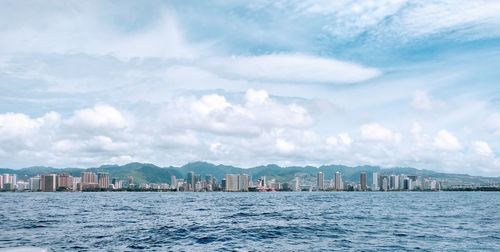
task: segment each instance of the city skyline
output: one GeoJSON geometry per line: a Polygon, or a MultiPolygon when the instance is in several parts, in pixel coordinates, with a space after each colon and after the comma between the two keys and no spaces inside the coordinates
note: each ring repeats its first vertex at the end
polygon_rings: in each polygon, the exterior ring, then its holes
{"type": "Polygon", "coordinates": [[[180,167],[159,167],[149,164],[132,163],[124,166],[102,166],[98,168],[78,169],[74,168],[64,169],[37,167],[20,170],[0,169],[0,190],[7,191],[97,191],[122,190],[131,191],[157,190],[164,191],[192,191],[196,192],[213,191],[240,192],[257,191],[261,192],[274,191],[408,191],[463,190],[500,190],[500,177],[475,177],[462,174],[447,174],[409,168],[380,169],[379,167],[355,167],[335,166],[313,167],[293,167],[263,166],[245,169],[229,166],[216,166],[212,164],[199,162],[180,167]]]}
{"type": "Polygon", "coordinates": [[[500,3],[493,1],[343,1],[336,3],[325,1],[250,2],[226,3],[219,1],[196,2],[186,1],[121,1],[119,5],[106,1],[6,1],[0,12],[0,159],[2,166],[17,168],[32,166],[82,167],[143,162],[165,165],[178,165],[199,160],[248,167],[268,162],[284,166],[333,164],[413,167],[443,172],[491,176],[500,176],[500,90],[499,79],[500,31],[500,3]]]}

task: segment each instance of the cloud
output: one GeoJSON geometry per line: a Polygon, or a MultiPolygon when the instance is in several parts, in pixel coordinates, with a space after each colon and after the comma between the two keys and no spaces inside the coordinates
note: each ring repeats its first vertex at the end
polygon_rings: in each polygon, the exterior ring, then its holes
{"type": "Polygon", "coordinates": [[[380,125],[377,123],[369,123],[371,124],[366,124],[361,126],[360,129],[362,137],[368,140],[395,142],[399,142],[401,139],[401,134],[393,132],[393,131],[380,125]]]}
{"type": "Polygon", "coordinates": [[[108,2],[91,2],[81,3],[76,1],[63,4],[55,2],[50,2],[42,4],[31,1],[29,5],[34,8],[25,8],[26,3],[19,4],[14,1],[9,4],[9,10],[0,11],[0,30],[3,35],[0,39],[0,53],[32,53],[37,54],[84,53],[92,55],[113,55],[122,59],[153,57],[179,59],[184,59],[197,57],[204,45],[194,45],[187,42],[173,12],[165,6],[156,6],[157,10],[148,11],[151,20],[145,21],[133,4],[110,7],[108,2]],[[143,29],[131,29],[131,25],[127,19],[135,19],[135,24],[143,29]],[[119,26],[112,21],[122,21],[119,26]],[[127,13],[132,16],[123,16],[127,13]],[[16,16],[11,15],[16,12],[16,16]]]}
{"type": "Polygon", "coordinates": [[[277,139],[276,142],[275,147],[276,145],[276,150],[281,153],[288,154],[288,153],[292,153],[296,148],[294,144],[283,139],[277,139]]]}
{"type": "Polygon", "coordinates": [[[242,101],[238,103],[231,103],[223,95],[213,94],[204,95],[200,98],[190,97],[181,97],[166,105],[161,112],[163,120],[169,127],[199,130],[217,134],[228,135],[226,134],[244,137],[254,136],[259,134],[263,131],[278,127],[287,128],[303,128],[311,125],[313,121],[307,110],[303,107],[294,103],[284,104],[274,101],[270,98],[266,91],[249,89],[246,92],[242,101]]]}
{"type": "Polygon", "coordinates": [[[437,134],[434,139],[434,146],[440,149],[448,151],[456,151],[462,149],[462,146],[457,138],[451,133],[446,130],[440,130],[437,134]]]}
{"type": "Polygon", "coordinates": [[[423,91],[416,91],[413,98],[412,105],[415,109],[419,109],[428,110],[432,109],[433,105],[433,103],[427,92],[423,91]]]}
{"type": "Polygon", "coordinates": [[[379,76],[381,73],[378,69],[367,67],[353,63],[341,61],[333,59],[301,54],[270,54],[272,55],[252,56],[237,56],[230,58],[222,58],[212,59],[204,63],[205,67],[223,76],[230,78],[239,78],[258,81],[281,82],[304,83],[353,83],[365,81],[379,76]]]}
{"type": "Polygon", "coordinates": [[[493,152],[488,143],[483,141],[476,141],[472,142],[472,148],[477,155],[489,157],[493,155],[493,152]]]}
{"type": "Polygon", "coordinates": [[[497,136],[500,136],[500,113],[494,113],[488,117],[487,122],[490,128],[491,128],[494,130],[494,134],[497,136]]]}
{"type": "Polygon", "coordinates": [[[113,107],[106,105],[97,105],[90,109],[85,109],[79,110],[75,112],[73,117],[68,120],[69,124],[74,127],[80,127],[92,130],[113,130],[122,129],[127,127],[127,122],[122,113],[113,107]]]}
{"type": "Polygon", "coordinates": [[[328,145],[337,146],[349,146],[354,142],[348,133],[341,133],[336,136],[331,136],[327,138],[326,137],[326,142],[328,145]]]}

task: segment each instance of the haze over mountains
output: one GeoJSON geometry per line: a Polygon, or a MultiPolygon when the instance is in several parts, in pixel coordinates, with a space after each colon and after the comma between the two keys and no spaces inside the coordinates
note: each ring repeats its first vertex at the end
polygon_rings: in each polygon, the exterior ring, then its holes
{"type": "Polygon", "coordinates": [[[405,167],[383,168],[376,166],[362,166],[350,167],[342,165],[326,165],[318,167],[308,166],[297,166],[283,167],[273,164],[248,168],[242,168],[233,166],[221,165],[217,165],[205,162],[193,162],[180,167],[160,167],[153,164],[135,162],[124,165],[104,165],[87,169],[79,168],[59,168],[38,166],[19,169],[0,168],[0,173],[4,173],[17,174],[18,179],[28,178],[39,174],[58,173],[68,173],[73,176],[79,176],[82,171],[104,172],[108,172],[111,178],[117,178],[124,179],[132,175],[137,182],[152,183],[169,183],[172,175],[174,175],[178,178],[186,178],[186,174],[191,171],[204,175],[213,175],[219,180],[226,174],[234,174],[245,173],[251,175],[254,180],[261,176],[265,176],[269,178],[274,178],[281,182],[287,182],[292,180],[297,176],[307,179],[313,179],[319,171],[324,173],[326,179],[331,179],[334,173],[338,171],[342,173],[344,180],[355,182],[359,180],[359,173],[364,171],[368,173],[369,182],[371,181],[372,173],[377,171],[381,174],[399,174],[416,175],[435,178],[448,181],[451,184],[481,184],[496,183],[500,182],[500,177],[489,177],[473,176],[465,174],[442,173],[429,170],[423,170],[405,167]]]}

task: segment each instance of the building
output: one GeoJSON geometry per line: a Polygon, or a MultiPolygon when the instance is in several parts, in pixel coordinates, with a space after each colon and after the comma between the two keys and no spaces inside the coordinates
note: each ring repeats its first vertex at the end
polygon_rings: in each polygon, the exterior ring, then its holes
{"type": "Polygon", "coordinates": [[[411,190],[411,184],[412,180],[410,178],[406,177],[404,180],[403,186],[403,190],[411,190]]]}
{"type": "Polygon", "coordinates": [[[15,190],[15,187],[17,183],[17,175],[15,174],[4,174],[2,177],[2,181],[3,181],[1,189],[8,191],[15,190]]]}
{"type": "Polygon", "coordinates": [[[225,191],[229,192],[248,191],[249,183],[249,176],[246,174],[226,174],[225,177],[225,191]]]}
{"type": "Polygon", "coordinates": [[[368,189],[367,184],[367,173],[365,172],[361,172],[360,175],[360,190],[362,191],[366,191],[368,189]]]}
{"type": "Polygon", "coordinates": [[[40,184],[40,180],[41,180],[40,176],[36,176],[29,179],[29,187],[31,191],[40,191],[41,189],[40,184]]]}
{"type": "Polygon", "coordinates": [[[81,175],[81,184],[80,189],[83,190],[95,190],[99,188],[98,179],[98,175],[92,172],[82,172],[81,175]]]}
{"type": "Polygon", "coordinates": [[[295,182],[294,185],[294,191],[301,191],[300,178],[301,177],[296,176],[294,182],[295,182]]]}
{"type": "Polygon", "coordinates": [[[29,190],[30,183],[27,181],[17,181],[16,186],[16,190],[21,191],[25,191],[29,190]]]}
{"type": "Polygon", "coordinates": [[[261,176],[258,181],[258,188],[263,189],[267,188],[266,177],[267,176],[261,176]]]}
{"type": "Polygon", "coordinates": [[[340,191],[342,191],[344,189],[341,173],[337,171],[334,176],[335,182],[335,190],[340,191]]]}
{"type": "Polygon", "coordinates": [[[81,177],[72,177],[72,189],[73,191],[77,191],[78,190],[82,188],[79,188],[79,185],[81,185],[81,177]]]}
{"type": "Polygon", "coordinates": [[[118,180],[120,179],[113,178],[112,182],[113,188],[113,189],[118,190],[123,188],[123,180],[118,180]]]}
{"type": "Polygon", "coordinates": [[[324,173],[322,172],[318,172],[317,175],[317,190],[322,190],[326,189],[324,187],[324,173]]]}
{"type": "Polygon", "coordinates": [[[397,181],[396,183],[397,177],[394,175],[390,175],[389,180],[389,190],[396,190],[400,188],[396,187],[397,183],[396,185],[397,181]]]}
{"type": "Polygon", "coordinates": [[[226,174],[225,177],[226,182],[225,191],[230,192],[234,192],[238,191],[238,175],[236,174],[226,174]]]}
{"type": "Polygon", "coordinates": [[[69,174],[62,173],[64,174],[61,174],[57,175],[57,179],[56,188],[59,190],[69,190],[73,187],[72,178],[69,174]]]}
{"type": "Polygon", "coordinates": [[[374,172],[372,176],[372,190],[374,191],[378,191],[380,190],[379,181],[380,178],[379,174],[380,173],[374,172]]]}
{"type": "Polygon", "coordinates": [[[105,190],[109,189],[109,173],[101,172],[99,173],[98,174],[98,184],[100,189],[105,189],[105,190]]]}
{"type": "Polygon", "coordinates": [[[56,191],[57,187],[57,175],[55,174],[49,174],[47,175],[42,175],[40,180],[41,184],[41,190],[45,192],[52,192],[56,191]]]}
{"type": "Polygon", "coordinates": [[[171,189],[172,189],[176,190],[177,188],[177,180],[175,175],[172,175],[171,178],[171,189]]]}
{"type": "Polygon", "coordinates": [[[382,183],[381,187],[383,191],[388,191],[389,187],[389,181],[388,176],[384,176],[382,177],[381,178],[382,183]]]}

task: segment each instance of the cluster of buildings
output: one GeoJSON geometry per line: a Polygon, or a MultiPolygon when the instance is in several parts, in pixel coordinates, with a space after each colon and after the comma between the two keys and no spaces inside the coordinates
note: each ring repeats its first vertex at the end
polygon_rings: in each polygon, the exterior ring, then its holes
{"type": "Polygon", "coordinates": [[[17,180],[16,174],[6,174],[0,175],[0,190],[7,191],[43,191],[47,192],[62,191],[102,190],[115,189],[118,185],[120,188],[121,182],[119,181],[113,181],[114,183],[110,183],[109,174],[102,172],[98,173],[88,172],[82,172],[80,177],[75,177],[66,173],[38,175],[24,180],[17,180]]]}
{"type": "Polygon", "coordinates": [[[426,191],[436,191],[441,189],[441,185],[439,181],[429,178],[425,178],[414,175],[406,175],[402,174],[396,175],[382,175],[377,172],[372,173],[372,182],[369,186],[368,179],[368,174],[362,171],[359,175],[359,183],[351,182],[343,182],[341,172],[336,172],[330,181],[325,181],[325,176],[323,172],[319,172],[317,175],[316,190],[322,191],[327,190],[342,191],[346,190],[351,191],[413,191],[417,190],[426,191]]]}
{"type": "Polygon", "coordinates": [[[335,172],[330,180],[326,179],[323,172],[317,172],[315,184],[311,181],[304,183],[303,179],[297,176],[294,180],[286,183],[277,182],[276,179],[268,179],[264,176],[259,177],[256,181],[252,181],[252,176],[247,174],[226,174],[219,183],[215,176],[198,174],[194,172],[189,172],[185,179],[172,176],[170,183],[134,183],[134,177],[128,177],[127,181],[115,178],[110,179],[109,174],[104,172],[94,172],[86,171],[81,173],[79,177],[73,176],[66,173],[39,175],[26,179],[18,180],[16,174],[0,174],[0,191],[42,191],[46,192],[63,191],[97,191],[120,190],[159,190],[200,192],[209,191],[243,192],[254,191],[410,191],[417,190],[432,191],[441,189],[441,183],[434,179],[402,174],[384,175],[374,172],[370,181],[367,173],[362,171],[359,175],[359,181],[355,182],[344,181],[340,172],[335,172]]]}

